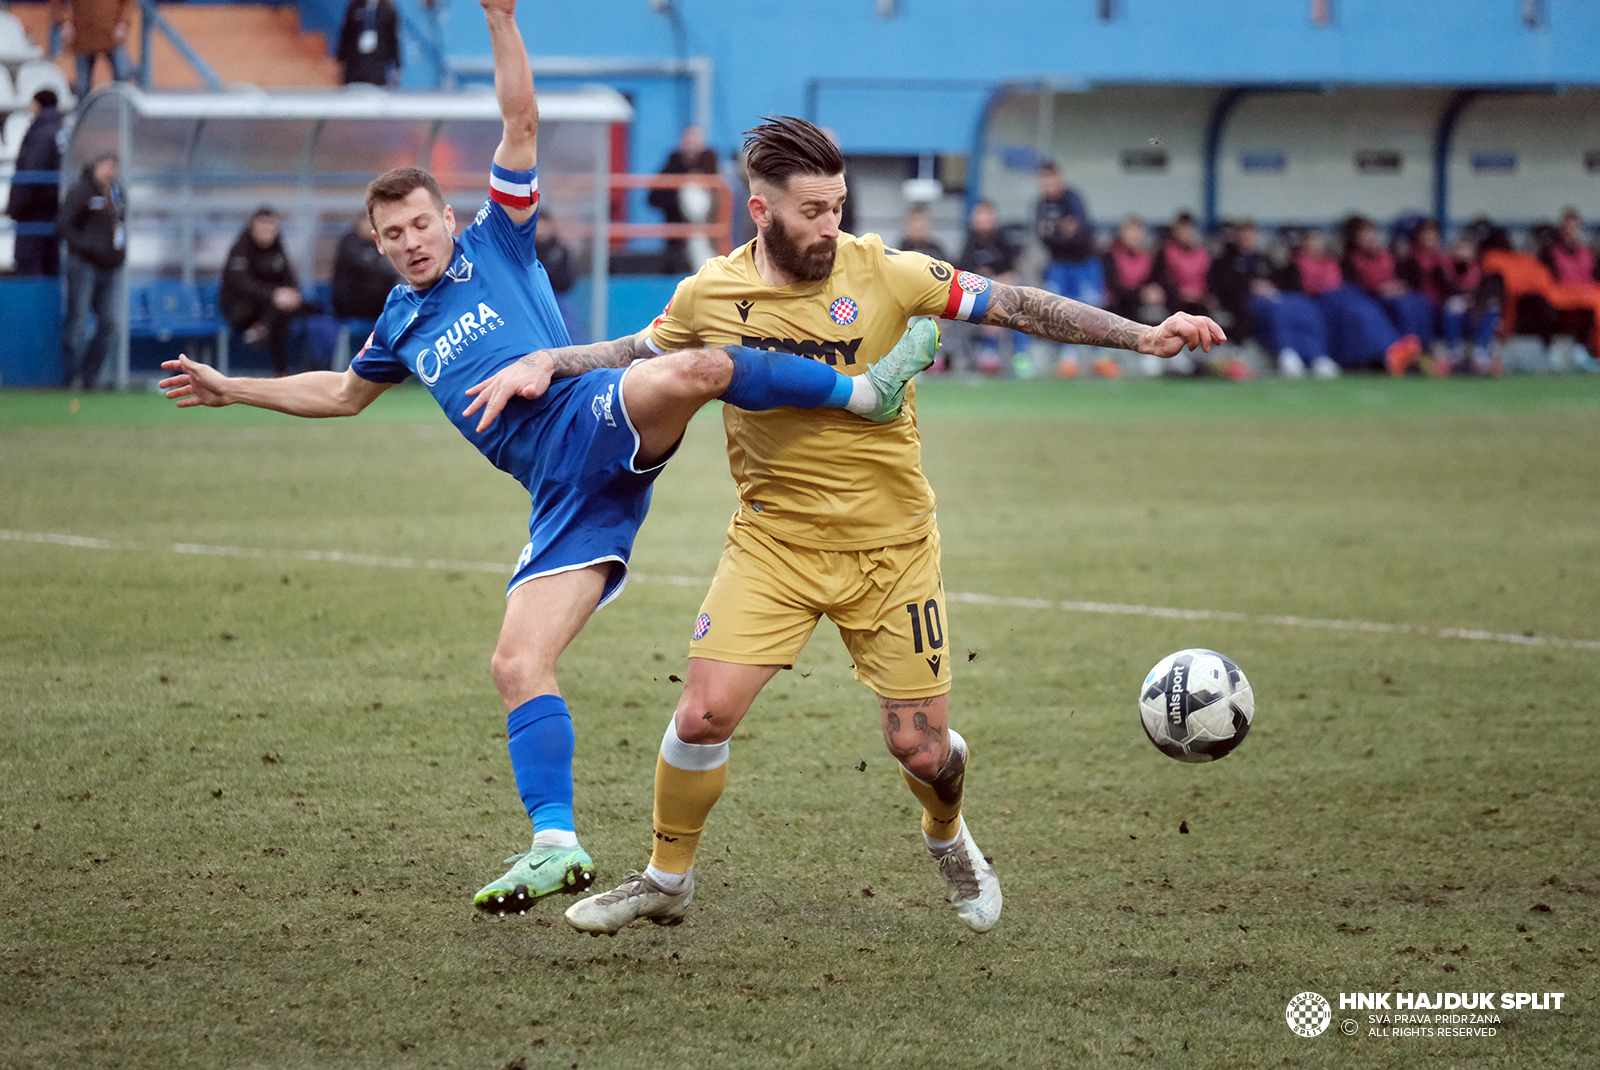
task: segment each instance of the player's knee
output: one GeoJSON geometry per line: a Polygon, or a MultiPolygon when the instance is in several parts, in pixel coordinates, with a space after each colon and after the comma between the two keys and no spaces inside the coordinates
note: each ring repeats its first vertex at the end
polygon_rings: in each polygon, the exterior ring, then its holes
{"type": "Polygon", "coordinates": [[[491,674],[508,710],[538,694],[554,693],[553,669],[530,652],[498,647],[491,657],[491,674]]]}
{"type": "Polygon", "coordinates": [[[939,753],[927,747],[898,748],[892,740],[886,740],[886,744],[890,752],[908,772],[919,779],[931,783],[939,774],[948,756],[948,748],[946,744],[939,753]]]}
{"type": "Polygon", "coordinates": [[[725,702],[718,701],[716,696],[702,689],[686,688],[675,713],[675,722],[679,739],[686,743],[699,744],[713,744],[723,742],[730,738],[743,711],[733,712],[725,702]]]}
{"type": "Polygon", "coordinates": [[[723,349],[696,349],[673,354],[671,367],[674,389],[685,397],[700,397],[711,399],[719,396],[727,390],[732,380],[732,360],[723,349]]]}

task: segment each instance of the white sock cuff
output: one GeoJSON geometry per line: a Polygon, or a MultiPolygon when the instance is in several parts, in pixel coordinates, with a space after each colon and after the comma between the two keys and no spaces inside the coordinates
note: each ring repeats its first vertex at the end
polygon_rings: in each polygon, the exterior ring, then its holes
{"type": "Polygon", "coordinates": [[[683,742],[676,733],[675,718],[668,725],[661,744],[660,754],[667,764],[684,771],[708,771],[719,767],[729,760],[729,741],[712,744],[692,744],[683,742]]]}
{"type": "Polygon", "coordinates": [[[879,402],[876,390],[869,379],[864,374],[852,377],[852,394],[845,407],[848,411],[858,414],[864,414],[872,412],[877,406],[879,402]]]}
{"type": "Polygon", "coordinates": [[[673,894],[681,893],[686,887],[692,886],[693,880],[693,867],[681,874],[661,870],[653,865],[647,865],[645,875],[666,891],[673,894]]]}
{"type": "Polygon", "coordinates": [[[936,841],[924,831],[923,833],[925,844],[930,852],[941,853],[950,849],[960,840],[964,827],[964,816],[960,816],[958,820],[956,835],[948,841],[936,841]]]}

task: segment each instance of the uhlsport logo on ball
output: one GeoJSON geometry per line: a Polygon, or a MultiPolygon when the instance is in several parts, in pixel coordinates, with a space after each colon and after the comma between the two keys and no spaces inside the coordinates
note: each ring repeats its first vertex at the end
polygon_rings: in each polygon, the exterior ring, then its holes
{"type": "Polygon", "coordinates": [[[1328,1028],[1332,1018],[1332,1008],[1328,1001],[1317,992],[1305,991],[1294,996],[1287,1005],[1285,1016],[1289,1028],[1299,1036],[1309,1038],[1319,1036],[1328,1028]]]}

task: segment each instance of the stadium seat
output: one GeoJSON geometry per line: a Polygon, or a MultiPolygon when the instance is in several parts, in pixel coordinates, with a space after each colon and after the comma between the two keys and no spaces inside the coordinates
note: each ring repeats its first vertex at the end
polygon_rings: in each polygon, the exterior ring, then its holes
{"type": "Polygon", "coordinates": [[[15,90],[17,98],[23,101],[30,100],[37,91],[48,88],[56,93],[60,109],[65,112],[72,108],[76,100],[71,91],[66,74],[54,63],[40,58],[22,64],[16,74],[15,90]]]}
{"type": "Polygon", "coordinates": [[[42,54],[42,50],[29,41],[24,27],[20,19],[9,11],[0,11],[0,62],[18,62],[36,58],[42,54]]]}
{"type": "Polygon", "coordinates": [[[17,157],[23,137],[33,118],[28,110],[17,110],[8,115],[0,132],[0,163],[9,164],[13,163],[17,157]]]}
{"type": "Polygon", "coordinates": [[[155,280],[142,286],[129,287],[129,336],[163,341],[200,339],[216,347],[218,367],[226,370],[228,324],[216,315],[214,305],[208,309],[199,287],[176,280],[155,280]]]}
{"type": "Polygon", "coordinates": [[[15,94],[13,81],[8,70],[0,66],[0,112],[8,111],[26,106],[26,102],[17,100],[15,94]]]}

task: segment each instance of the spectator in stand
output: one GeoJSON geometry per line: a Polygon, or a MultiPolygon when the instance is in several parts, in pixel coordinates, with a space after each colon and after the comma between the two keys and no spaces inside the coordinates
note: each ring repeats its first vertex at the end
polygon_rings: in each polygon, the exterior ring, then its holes
{"type": "Polygon", "coordinates": [[[41,88],[33,97],[28,107],[34,116],[22,139],[15,163],[15,172],[34,172],[33,180],[25,182],[13,178],[9,193],[7,213],[18,226],[14,253],[16,274],[54,276],[60,273],[59,256],[60,242],[55,225],[59,207],[58,179],[53,176],[47,181],[38,180],[37,174],[58,172],[61,164],[61,120],[56,92],[41,88]]]}
{"type": "Polygon", "coordinates": [[[1442,307],[1445,297],[1444,291],[1440,288],[1437,271],[1446,258],[1442,245],[1441,231],[1438,222],[1430,218],[1419,221],[1409,234],[1409,247],[1406,255],[1396,263],[1396,275],[1405,286],[1425,296],[1436,311],[1442,307]]]}
{"type": "MultiPolygon", "coordinates": [[[[718,174],[718,163],[715,151],[707,146],[704,133],[699,126],[690,124],[682,129],[678,145],[669,155],[658,173],[665,175],[692,174],[718,174]]],[[[662,211],[666,223],[678,224],[690,222],[680,202],[680,191],[675,188],[654,188],[648,194],[648,205],[662,211]]],[[[687,239],[671,238],[666,240],[663,252],[663,273],[675,275],[686,275],[698,269],[699,265],[690,263],[687,239]]]]}
{"type": "Polygon", "coordinates": [[[535,240],[536,257],[547,274],[558,307],[573,345],[587,344],[588,334],[585,322],[575,315],[567,296],[576,281],[577,268],[570,250],[561,239],[554,213],[541,203],[538,228],[535,240]]]}
{"type": "Polygon", "coordinates": [[[1207,274],[1207,286],[1225,317],[1224,325],[1231,341],[1240,342],[1256,337],[1250,305],[1250,297],[1277,290],[1271,283],[1277,267],[1261,249],[1259,230],[1253,221],[1246,219],[1234,223],[1219,255],[1212,262],[1207,274]],[[1256,283],[1265,283],[1265,289],[1257,287],[1256,283]]]}
{"type": "Polygon", "coordinates": [[[1349,217],[1344,225],[1344,255],[1342,266],[1346,281],[1377,301],[1399,332],[1402,345],[1385,347],[1385,364],[1391,375],[1402,375],[1433,342],[1433,306],[1424,295],[1410,289],[1399,279],[1393,254],[1383,246],[1379,230],[1370,219],[1358,215],[1349,217]]]}
{"type": "Polygon", "coordinates": [[[1281,274],[1268,256],[1260,250],[1260,230],[1249,220],[1237,223],[1222,255],[1213,263],[1207,278],[1218,301],[1234,320],[1230,336],[1235,339],[1251,337],[1277,362],[1279,373],[1287,378],[1303,378],[1309,360],[1313,374],[1322,379],[1338,375],[1338,368],[1328,356],[1326,328],[1321,313],[1314,301],[1303,293],[1279,288],[1273,277],[1281,274]]]}
{"type": "Polygon", "coordinates": [[[1326,238],[1321,230],[1312,229],[1303,233],[1295,245],[1285,272],[1282,288],[1316,298],[1343,286],[1342,270],[1337,258],[1327,249],[1326,238]]]}
{"type": "Polygon", "coordinates": [[[1357,369],[1372,363],[1386,361],[1392,347],[1399,346],[1395,353],[1396,361],[1413,358],[1420,347],[1414,338],[1408,342],[1402,337],[1380,305],[1360,289],[1345,282],[1341,262],[1327,250],[1326,239],[1321,231],[1312,229],[1302,236],[1299,248],[1294,251],[1281,281],[1281,289],[1300,292],[1315,299],[1324,321],[1330,365],[1313,365],[1313,373],[1323,377],[1337,375],[1341,369],[1357,369]]]}
{"type": "Polygon", "coordinates": [[[898,247],[903,250],[919,252],[939,260],[949,260],[948,255],[943,248],[931,235],[931,215],[926,205],[916,204],[908,210],[903,220],[903,234],[898,247]]]}
{"type": "MultiPolygon", "coordinates": [[[[1574,208],[1563,211],[1559,225],[1540,248],[1539,259],[1550,271],[1556,285],[1579,287],[1594,285],[1596,280],[1596,260],[1593,250],[1586,242],[1582,219],[1574,208]]],[[[1584,309],[1566,309],[1558,311],[1554,326],[1554,333],[1584,340],[1593,333],[1593,313],[1584,309]]]]}
{"type": "Polygon", "coordinates": [[[343,84],[364,84],[391,86],[398,84],[402,59],[399,38],[399,16],[392,0],[350,0],[345,12],[336,49],[336,57],[341,67],[343,84]]]}
{"type": "Polygon", "coordinates": [[[1124,219],[1102,259],[1107,293],[1106,309],[1116,314],[1140,322],[1148,322],[1147,317],[1154,316],[1157,323],[1168,316],[1166,292],[1155,278],[1155,259],[1151,252],[1148,230],[1138,216],[1130,215],[1124,219]]]}
{"type": "Polygon", "coordinates": [[[1036,177],[1040,194],[1035,213],[1036,233],[1050,257],[1044,275],[1045,287],[1053,292],[1087,304],[1101,306],[1105,299],[1105,282],[1102,265],[1096,254],[1095,234],[1084,203],[1078,193],[1065,184],[1055,163],[1047,160],[1039,166],[1036,177]]]}
{"type": "Polygon", "coordinates": [[[117,181],[119,162],[117,155],[106,152],[86,166],[77,182],[68,190],[57,219],[57,228],[67,247],[67,287],[65,328],[63,334],[63,388],[70,388],[77,379],[86,391],[94,389],[115,328],[114,303],[126,250],[123,196],[117,181]],[[88,318],[93,313],[96,323],[93,335],[89,337],[88,318]]]}
{"type": "Polygon", "coordinates": [[[282,247],[279,215],[271,208],[257,208],[228,252],[218,301],[224,318],[241,333],[247,346],[268,342],[276,377],[287,376],[291,324],[294,317],[304,311],[304,298],[298,287],[296,274],[282,247]]]}
{"type": "Polygon", "coordinates": [[[337,247],[331,282],[331,300],[333,315],[340,319],[363,321],[362,329],[352,328],[352,334],[366,336],[381,313],[390,291],[401,281],[399,274],[375,242],[373,226],[364,211],[356,219],[351,229],[342,236],[337,247]]]}
{"type": "MultiPolygon", "coordinates": [[[[974,204],[968,218],[968,228],[962,250],[955,264],[958,269],[1011,285],[1021,282],[1016,266],[1018,252],[1006,238],[999,225],[998,213],[993,201],[983,200],[974,204]]],[[[1007,332],[1003,328],[985,325],[978,328],[980,347],[973,365],[982,374],[997,374],[1002,368],[1000,344],[1007,332]]],[[[1027,336],[1017,332],[1010,332],[1013,344],[1014,362],[1027,359],[1027,336]]]]}
{"type": "Polygon", "coordinates": [[[1503,292],[1498,279],[1490,280],[1480,269],[1476,245],[1469,236],[1461,236],[1452,244],[1448,253],[1440,257],[1433,273],[1433,287],[1443,298],[1440,308],[1440,325],[1447,352],[1435,363],[1435,374],[1446,376],[1458,368],[1482,375],[1498,372],[1498,359],[1491,354],[1490,347],[1500,322],[1503,292]],[[1466,336],[1473,336],[1470,354],[1466,350],[1466,336]]]}
{"type": "Polygon", "coordinates": [[[1210,315],[1218,304],[1207,283],[1212,259],[1202,242],[1192,214],[1182,211],[1175,218],[1166,241],[1162,244],[1156,260],[1155,277],[1165,290],[1172,310],[1198,315],[1210,315]]]}
{"type": "Polygon", "coordinates": [[[1540,249],[1539,258],[1550,271],[1554,282],[1561,285],[1579,286],[1593,284],[1596,280],[1596,260],[1593,250],[1586,242],[1582,220],[1575,208],[1568,208],[1563,213],[1555,235],[1540,249]]]}
{"type": "Polygon", "coordinates": [[[126,81],[132,76],[133,67],[126,50],[132,0],[49,0],[49,19],[52,27],[59,27],[62,44],[76,53],[77,80],[73,93],[80,98],[88,95],[92,86],[95,60],[100,56],[106,56],[115,80],[126,81]]]}

